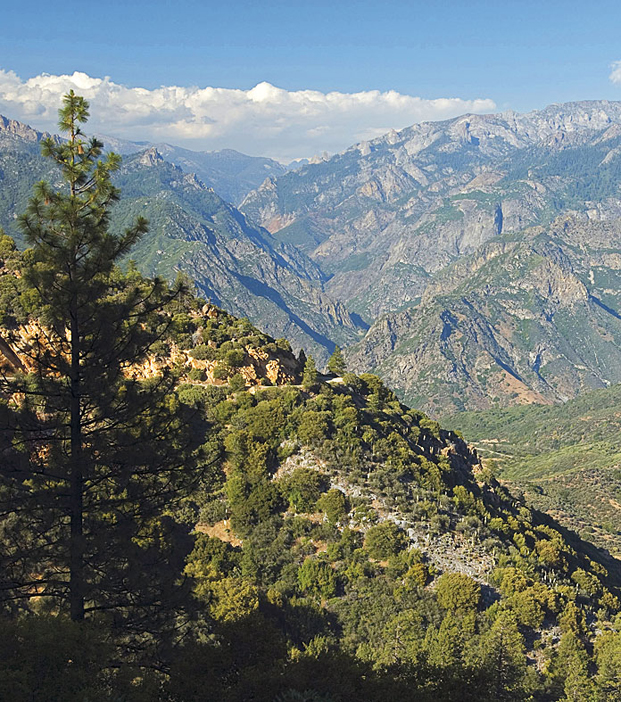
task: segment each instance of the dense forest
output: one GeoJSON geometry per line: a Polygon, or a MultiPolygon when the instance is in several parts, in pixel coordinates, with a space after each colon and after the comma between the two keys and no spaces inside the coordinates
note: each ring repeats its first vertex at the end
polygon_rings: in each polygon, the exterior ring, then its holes
{"type": "Polygon", "coordinates": [[[141,276],[127,258],[149,226],[140,218],[119,234],[109,231],[109,213],[120,194],[109,181],[120,160],[112,154],[103,159],[99,141],[83,139],[80,127],[88,117],[88,103],[70,92],[60,113],[67,141],[44,141],[43,150],[63,174],[60,187],[39,183],[20,223],[29,247],[21,253],[9,237],[0,238],[0,648],[0,698],[10,700],[201,700],[287,702],[344,702],[350,700],[617,700],[621,695],[621,571],[616,560],[509,492],[458,433],[445,430],[418,410],[406,408],[375,375],[348,373],[338,348],[323,376],[310,356],[294,355],[286,339],[275,340],[197,296],[182,277],[173,284],[141,276]]]}

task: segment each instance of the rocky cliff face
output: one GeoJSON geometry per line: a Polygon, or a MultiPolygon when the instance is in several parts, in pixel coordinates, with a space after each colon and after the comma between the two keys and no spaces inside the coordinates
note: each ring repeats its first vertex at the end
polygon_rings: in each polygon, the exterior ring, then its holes
{"type": "Polygon", "coordinates": [[[565,218],[548,229],[535,228],[519,240],[491,241],[474,254],[442,271],[427,288],[419,304],[399,313],[386,315],[373,325],[364,340],[349,352],[353,369],[372,368],[399,389],[409,402],[435,413],[445,410],[480,409],[499,404],[549,403],[567,400],[583,390],[621,382],[620,366],[621,320],[612,307],[602,301],[608,290],[597,284],[601,268],[595,264],[612,254],[599,250],[585,256],[575,244],[588,237],[593,245],[600,227],[565,218]]]}
{"type": "Polygon", "coordinates": [[[11,140],[15,137],[28,142],[34,142],[38,143],[43,139],[51,136],[48,132],[40,132],[26,125],[15,120],[10,119],[0,115],[0,141],[7,141],[11,140]]]}

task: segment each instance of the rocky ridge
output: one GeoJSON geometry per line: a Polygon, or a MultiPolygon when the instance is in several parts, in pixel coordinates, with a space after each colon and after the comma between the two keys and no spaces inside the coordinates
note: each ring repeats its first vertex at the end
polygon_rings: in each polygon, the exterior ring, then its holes
{"type": "MultiPolygon", "coordinates": [[[[165,371],[174,371],[179,374],[179,382],[202,386],[209,385],[226,386],[232,375],[238,374],[242,378],[241,387],[253,388],[262,385],[285,385],[299,383],[303,369],[288,343],[283,341],[277,344],[272,339],[213,305],[208,303],[189,309],[188,322],[194,330],[191,338],[183,335],[170,338],[166,344],[155,344],[149,356],[139,364],[126,367],[125,375],[138,379],[157,377],[165,371]],[[235,341],[229,341],[227,351],[235,352],[234,357],[216,351],[220,345],[211,338],[213,328],[219,329],[218,339],[227,334],[235,341]]],[[[44,329],[38,321],[29,318],[17,323],[5,324],[0,333],[0,374],[10,376],[17,372],[34,372],[37,368],[36,349],[47,345],[45,340],[53,339],[53,332],[44,329]]],[[[16,296],[18,288],[8,280],[19,277],[19,267],[6,239],[1,242],[10,255],[0,268],[0,289],[5,290],[11,289],[16,296]]]]}

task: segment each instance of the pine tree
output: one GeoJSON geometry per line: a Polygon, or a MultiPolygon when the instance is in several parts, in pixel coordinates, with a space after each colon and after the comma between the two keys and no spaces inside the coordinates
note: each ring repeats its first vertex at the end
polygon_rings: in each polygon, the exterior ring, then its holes
{"type": "Polygon", "coordinates": [[[317,384],[318,375],[316,367],[315,362],[312,356],[309,356],[304,366],[302,381],[302,386],[307,390],[311,389],[317,384]]]}
{"type": "Polygon", "coordinates": [[[552,683],[558,692],[562,691],[565,695],[564,700],[575,702],[590,702],[597,699],[594,681],[589,673],[589,657],[584,644],[576,633],[570,629],[562,635],[551,668],[552,683]]]}
{"type": "Polygon", "coordinates": [[[102,145],[97,139],[83,140],[80,126],[88,119],[88,102],[71,92],[64,97],[59,126],[68,137],[66,141],[44,140],[42,152],[57,164],[64,184],[57,190],[44,182],[39,183],[20,223],[30,246],[21,268],[22,301],[35,331],[26,355],[30,371],[20,370],[4,378],[0,454],[0,524],[4,545],[4,594],[7,600],[26,602],[35,595],[54,603],[55,611],[67,611],[75,622],[94,612],[113,610],[117,620],[131,620],[133,628],[144,632],[153,622],[152,610],[174,594],[174,582],[182,567],[184,548],[174,549],[172,539],[188,533],[169,514],[201,474],[196,468],[199,455],[189,419],[174,394],[175,378],[166,372],[149,380],[142,379],[137,367],[148,357],[151,346],[168,332],[172,320],[171,307],[186,294],[182,284],[171,290],[160,280],[146,280],[132,268],[125,274],[117,266],[148,228],[142,217],[120,235],[109,232],[110,207],[120,197],[110,178],[121,162],[114,153],[101,160],[102,145]]]}
{"type": "Polygon", "coordinates": [[[621,699],[621,634],[617,631],[606,631],[596,638],[595,647],[597,666],[597,674],[596,678],[598,697],[603,702],[610,702],[621,699]]]}
{"type": "Polygon", "coordinates": [[[525,652],[524,641],[513,615],[508,612],[502,611],[498,614],[489,631],[483,638],[480,651],[484,688],[487,694],[480,699],[499,700],[510,700],[521,699],[527,667],[527,662],[525,652]]]}
{"type": "Polygon", "coordinates": [[[303,369],[307,361],[307,357],[305,353],[304,349],[300,349],[299,353],[297,357],[298,367],[300,367],[303,369]]]}
{"type": "Polygon", "coordinates": [[[327,367],[330,372],[339,377],[342,377],[346,370],[346,366],[344,358],[341,350],[338,345],[337,345],[328,361],[327,367]]]}
{"type": "Polygon", "coordinates": [[[473,681],[473,670],[465,664],[464,655],[468,643],[474,639],[474,613],[460,617],[448,611],[438,628],[431,626],[427,629],[424,642],[427,661],[431,667],[436,693],[440,699],[457,700],[479,699],[479,691],[473,681]],[[475,694],[471,695],[474,688],[475,694]]]}

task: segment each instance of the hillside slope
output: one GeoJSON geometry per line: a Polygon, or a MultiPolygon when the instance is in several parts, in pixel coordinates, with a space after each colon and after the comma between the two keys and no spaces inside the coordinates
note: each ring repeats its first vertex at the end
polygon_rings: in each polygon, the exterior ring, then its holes
{"type": "Polygon", "coordinates": [[[288,338],[296,349],[306,347],[324,361],[336,342],[342,346],[356,339],[363,327],[344,307],[323,292],[324,276],[314,263],[294,247],[275,241],[268,232],[252,225],[231,205],[226,203],[194,176],[165,161],[155,148],[127,160],[117,180],[125,196],[114,212],[114,222],[120,226],[140,213],[150,221],[150,231],[134,252],[139,269],[148,274],[160,274],[170,278],[176,270],[184,271],[192,278],[201,294],[234,314],[247,317],[274,336],[288,338]]]}
{"type": "Polygon", "coordinates": [[[621,553],[621,535],[618,528],[621,505],[621,421],[619,409],[621,401],[621,384],[610,388],[585,394],[560,406],[536,406],[461,413],[444,419],[448,425],[464,432],[475,444],[486,460],[493,459],[502,478],[524,491],[530,503],[552,514],[563,523],[595,543],[608,549],[618,558],[621,553]]]}
{"type": "MultiPolygon", "coordinates": [[[[185,599],[177,602],[176,636],[164,654],[166,663],[144,677],[123,679],[123,662],[108,666],[110,642],[100,643],[107,619],[96,619],[88,649],[81,650],[78,637],[44,653],[52,678],[72,675],[66,659],[88,661],[89,675],[79,689],[118,694],[127,688],[127,699],[256,701],[273,702],[277,699],[379,700],[561,700],[567,692],[567,666],[583,659],[585,680],[606,690],[617,684],[605,667],[621,640],[615,626],[621,575],[618,561],[569,532],[505,489],[458,434],[445,430],[418,411],[404,407],[376,376],[350,374],[325,382],[306,373],[299,386],[300,366],[284,342],[275,342],[248,324],[198,299],[171,303],[171,323],[142,366],[125,369],[139,383],[174,367],[179,381],[176,401],[190,410],[209,444],[210,470],[183,504],[163,517],[194,533],[186,538],[185,599]],[[590,677],[588,665],[600,672],[590,677]]],[[[1,241],[0,294],[3,376],[8,381],[16,371],[39,372],[28,352],[29,336],[43,328],[21,267],[21,256],[6,238],[1,241]]],[[[38,683],[23,673],[29,660],[15,653],[44,630],[58,632],[61,619],[41,612],[9,624],[0,620],[8,646],[0,664],[0,682],[18,692],[38,683]]],[[[20,406],[20,396],[3,396],[3,413],[20,406]]],[[[162,539],[157,529],[141,536],[142,546],[162,539]]],[[[9,440],[0,447],[10,455],[16,448],[9,440]]],[[[130,664],[136,650],[125,652],[130,664]]]]}

